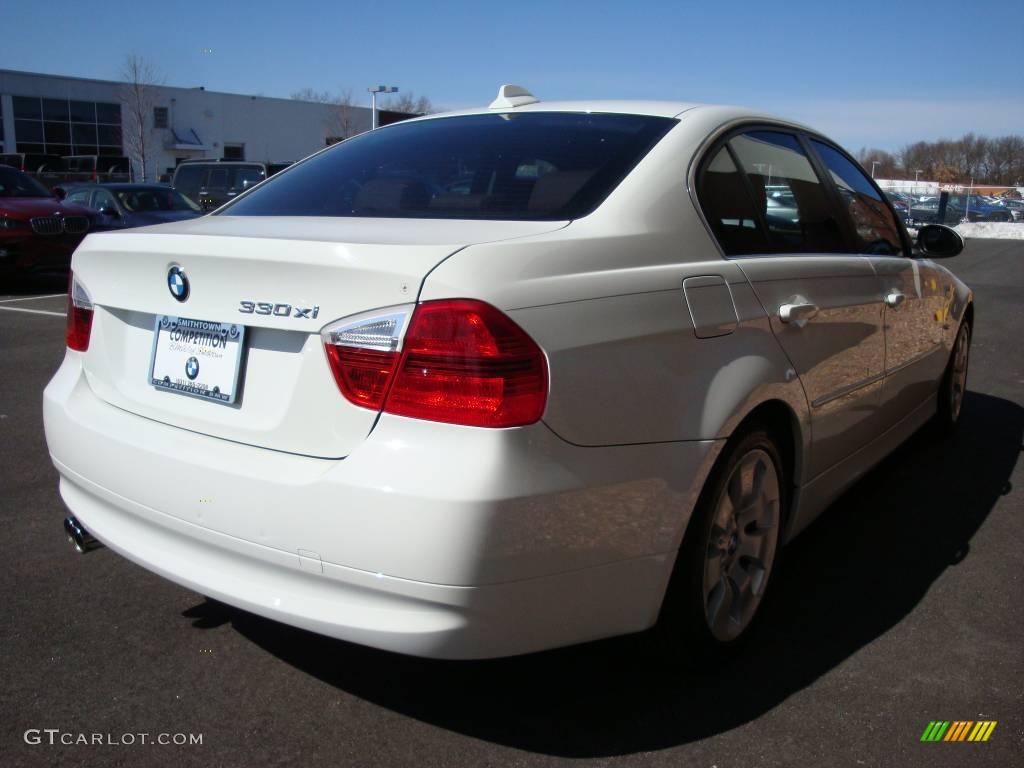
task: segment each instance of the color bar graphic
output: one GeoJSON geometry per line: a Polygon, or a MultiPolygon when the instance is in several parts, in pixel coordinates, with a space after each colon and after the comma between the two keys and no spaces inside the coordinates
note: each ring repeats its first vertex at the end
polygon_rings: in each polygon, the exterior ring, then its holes
{"type": "Polygon", "coordinates": [[[930,721],[920,738],[921,742],[936,742],[940,741],[955,742],[971,741],[975,742],[988,741],[998,721],[930,721]]]}
{"type": "Polygon", "coordinates": [[[931,721],[922,736],[920,741],[939,741],[946,732],[950,724],[949,721],[931,721]]]}

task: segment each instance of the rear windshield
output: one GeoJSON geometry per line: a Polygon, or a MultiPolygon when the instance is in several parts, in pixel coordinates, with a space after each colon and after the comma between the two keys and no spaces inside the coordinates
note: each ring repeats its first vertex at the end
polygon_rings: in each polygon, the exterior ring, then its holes
{"type": "Polygon", "coordinates": [[[578,218],[592,211],[675,123],[675,119],[637,115],[535,112],[452,117],[397,124],[350,139],[275,176],[222,211],[225,215],[561,220],[578,218]]]}

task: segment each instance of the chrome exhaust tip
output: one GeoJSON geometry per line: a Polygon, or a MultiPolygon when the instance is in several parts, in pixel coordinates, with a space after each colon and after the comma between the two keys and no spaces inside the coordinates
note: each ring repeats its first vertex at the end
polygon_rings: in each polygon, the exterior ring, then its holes
{"type": "Polygon", "coordinates": [[[63,525],[65,533],[69,541],[79,553],[84,554],[102,546],[102,544],[89,533],[73,515],[69,515],[64,521],[63,525]]]}

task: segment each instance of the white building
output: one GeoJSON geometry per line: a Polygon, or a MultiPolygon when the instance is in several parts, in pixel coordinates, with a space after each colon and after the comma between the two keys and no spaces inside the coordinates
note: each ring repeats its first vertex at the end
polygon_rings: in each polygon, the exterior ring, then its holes
{"type": "MultiPolygon", "coordinates": [[[[287,99],[207,91],[203,88],[152,86],[151,104],[147,105],[147,161],[149,180],[171,171],[180,160],[198,158],[227,158],[278,163],[298,160],[338,139],[370,129],[371,115],[369,107],[346,107],[287,99]]],[[[129,111],[124,100],[125,83],[0,69],[0,153],[21,153],[58,156],[89,155],[132,156],[123,134],[129,129],[129,111]]],[[[406,117],[395,113],[381,113],[381,125],[406,117]]],[[[132,158],[137,179],[140,171],[137,156],[132,158]]]]}

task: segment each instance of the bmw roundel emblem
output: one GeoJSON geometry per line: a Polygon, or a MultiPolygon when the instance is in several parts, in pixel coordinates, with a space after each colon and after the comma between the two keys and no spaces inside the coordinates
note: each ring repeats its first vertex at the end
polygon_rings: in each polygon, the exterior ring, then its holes
{"type": "Polygon", "coordinates": [[[197,358],[193,356],[186,361],[185,370],[186,375],[190,380],[194,380],[198,376],[199,370],[199,364],[197,358]]]}
{"type": "Polygon", "coordinates": [[[184,271],[178,266],[172,266],[168,272],[167,279],[168,288],[172,296],[179,302],[183,302],[188,298],[190,291],[190,285],[187,277],[184,271]]]}

